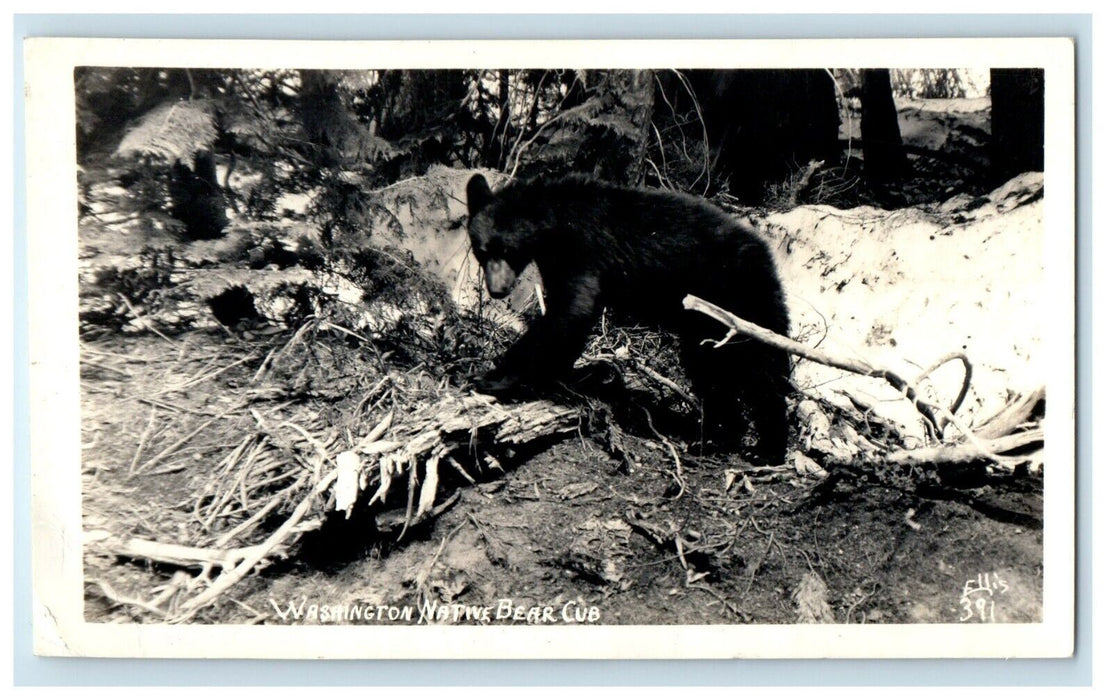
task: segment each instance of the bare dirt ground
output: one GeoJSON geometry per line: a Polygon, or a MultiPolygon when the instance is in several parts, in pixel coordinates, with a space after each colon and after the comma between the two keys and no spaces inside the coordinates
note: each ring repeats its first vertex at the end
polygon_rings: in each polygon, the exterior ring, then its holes
{"type": "MultiPolygon", "coordinates": [[[[850,479],[816,492],[820,479],[786,470],[762,473],[734,459],[685,458],[679,471],[667,447],[657,440],[628,439],[633,460],[626,470],[595,441],[571,437],[491,473],[479,485],[449,484],[459,497],[441,516],[398,539],[388,511],[369,519],[335,519],[303,541],[290,558],[252,576],[194,619],[198,622],[274,624],[352,623],[329,616],[374,607],[376,623],[390,623],[390,614],[450,623],[465,612],[453,605],[489,607],[490,623],[563,623],[563,615],[601,624],[846,623],[1033,621],[1041,618],[1042,498],[1039,481],[1000,479],[976,488],[924,487],[895,473],[879,479],[850,479]],[[995,585],[993,594],[963,592],[980,578],[995,585]]],[[[173,353],[166,340],[147,335],[86,343],[83,396],[86,450],[83,462],[84,528],[184,544],[199,540],[196,496],[219,476],[220,459],[235,445],[211,441],[203,427],[215,417],[252,426],[241,396],[254,370],[249,362],[196,382],[246,352],[242,341],[200,332],[179,336],[173,353]],[[188,387],[159,396],[129,390],[137,378],[188,387]],[[203,428],[195,437],[148,468],[144,465],[192,429],[203,428]],[[174,439],[157,428],[173,424],[174,439]]],[[[87,556],[87,619],[103,621],[155,621],[159,616],[120,600],[153,600],[175,573],[175,568],[94,555],[87,556]]],[[[277,421],[290,407],[278,402],[253,405],[266,421],[277,421]]],[[[335,405],[334,420],[351,409],[335,405]]]]}

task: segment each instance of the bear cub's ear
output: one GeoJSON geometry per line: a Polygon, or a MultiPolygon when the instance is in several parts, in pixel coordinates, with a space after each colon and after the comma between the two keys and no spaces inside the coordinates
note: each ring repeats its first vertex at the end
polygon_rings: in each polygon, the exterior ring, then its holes
{"type": "Polygon", "coordinates": [[[494,197],[490,188],[484,176],[480,174],[475,174],[469,179],[466,189],[468,212],[469,216],[473,216],[482,210],[491,202],[494,197]]]}

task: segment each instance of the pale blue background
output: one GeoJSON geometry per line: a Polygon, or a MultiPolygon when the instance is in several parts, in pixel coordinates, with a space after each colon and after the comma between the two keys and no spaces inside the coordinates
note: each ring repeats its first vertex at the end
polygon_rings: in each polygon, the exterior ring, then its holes
{"type": "Polygon", "coordinates": [[[1090,15],[879,15],[655,16],[649,15],[563,16],[147,15],[18,15],[14,17],[15,299],[14,609],[14,678],[16,685],[564,685],[783,685],[1088,685],[1091,681],[1092,651],[1091,408],[1092,404],[1091,135],[1092,33],[1090,15]],[[20,300],[27,298],[21,38],[35,36],[261,39],[323,39],[802,38],[1067,36],[1076,39],[1078,94],[1078,301],[1078,620],[1075,658],[1063,660],[1005,661],[761,661],[493,662],[437,661],[345,662],[169,661],[36,658],[31,654],[27,316],[20,300]]]}

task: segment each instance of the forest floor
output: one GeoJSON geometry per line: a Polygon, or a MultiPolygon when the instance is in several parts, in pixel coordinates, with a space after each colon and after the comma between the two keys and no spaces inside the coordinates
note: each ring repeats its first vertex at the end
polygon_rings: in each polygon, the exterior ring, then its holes
{"type": "MultiPolygon", "coordinates": [[[[629,434],[623,463],[590,434],[549,441],[471,483],[441,484],[455,491],[445,512],[397,537],[384,535],[365,519],[331,519],[285,558],[248,577],[192,619],[197,623],[318,624],[337,622],[337,610],[375,609],[378,624],[423,622],[652,624],[1032,622],[1043,618],[1043,490],[1040,476],[940,485],[899,473],[829,482],[792,466],[770,471],[752,468],[735,456],[704,457],[675,440],[629,434]]],[[[959,347],[974,355],[984,343],[998,343],[982,352],[968,419],[1028,385],[1022,373],[1038,352],[1039,333],[1018,336],[1013,323],[1037,293],[1007,272],[1040,259],[1042,235],[1041,182],[1029,178],[988,197],[967,197],[895,212],[860,207],[849,214],[811,205],[762,219],[783,265],[796,329],[813,328],[817,314],[852,347],[912,354],[923,364],[959,347]],[[960,268],[930,245],[939,236],[949,237],[954,258],[968,260],[995,237],[1024,261],[960,268]],[[938,290],[922,283],[934,275],[956,295],[923,312],[938,290]],[[902,263],[877,263],[890,249],[902,263]],[[807,246],[809,241],[832,253],[825,258],[807,246]]],[[[189,546],[207,518],[197,497],[223,478],[235,436],[282,422],[326,424],[343,430],[377,376],[370,370],[360,376],[357,350],[335,365],[353,370],[275,393],[258,382],[262,367],[289,336],[254,327],[248,330],[193,323],[190,331],[87,334],[82,340],[83,530],[189,546]]],[[[86,550],[86,618],[91,621],[154,622],[161,618],[134,601],[152,601],[179,572],[172,566],[115,557],[86,550]]],[[[111,230],[82,227],[83,266],[103,267],[135,253],[111,230]]],[[[438,239],[441,264],[453,271],[459,247],[438,239]]],[[[832,379],[801,372],[796,383],[821,391],[832,379]]],[[[204,307],[181,302],[174,312],[190,320],[204,316],[204,307]]],[[[226,267],[221,285],[253,273],[226,267]]],[[[203,297],[204,279],[195,274],[191,294],[203,297]]]]}
{"type": "MultiPolygon", "coordinates": [[[[197,621],[275,624],[321,622],[319,607],[382,606],[419,611],[430,602],[479,606],[547,606],[570,613],[597,608],[600,624],[672,624],[832,622],[892,623],[983,621],[977,595],[964,597],[969,582],[987,577],[1006,586],[994,597],[994,621],[1039,621],[1042,607],[1042,489],[1038,480],[1007,480],[971,489],[917,486],[912,479],[851,480],[820,496],[810,494],[819,479],[795,474],[763,478],[736,457],[684,459],[680,471],[660,441],[628,439],[628,448],[635,458],[628,471],[593,440],[564,439],[477,486],[461,485],[455,505],[399,542],[377,536],[366,523],[341,524],[304,543],[298,555],[247,579],[197,621]],[[750,473],[749,488],[726,482],[732,473],[750,473]]],[[[135,464],[136,439],[150,424],[173,421],[179,433],[229,412],[238,402],[234,386],[251,381],[247,363],[163,398],[134,393],[122,374],[87,368],[83,396],[86,436],[96,435],[84,458],[85,530],[107,528],[162,542],[191,543],[194,498],[219,473],[220,457],[233,447],[199,436],[149,469],[142,464],[171,439],[149,436],[151,446],[135,464]]],[[[178,348],[152,335],[85,343],[90,358],[121,357],[134,376],[175,386],[194,380],[206,361],[172,362],[183,351],[195,358],[229,357],[236,346],[215,334],[195,333],[177,338],[178,348]]],[[[87,558],[87,617],[97,620],[134,620],[137,611],[111,604],[96,586],[101,581],[125,597],[151,599],[173,569],[95,556],[87,558]]]]}

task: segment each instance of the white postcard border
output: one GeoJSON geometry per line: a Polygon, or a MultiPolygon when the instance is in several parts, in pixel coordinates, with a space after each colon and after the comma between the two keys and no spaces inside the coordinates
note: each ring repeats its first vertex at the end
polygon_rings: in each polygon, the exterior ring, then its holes
{"type": "Polygon", "coordinates": [[[413,41],[365,42],[30,39],[25,41],[31,451],[33,603],[36,654],[121,657],[340,658],[958,658],[1062,657],[1072,654],[1074,635],[1074,428],[1074,240],[1075,137],[1073,47],[1068,39],[977,39],[669,41],[413,41]],[[73,67],[80,65],[341,68],[442,68],[466,66],[631,68],[636,67],[1041,67],[1046,70],[1045,181],[1046,368],[1048,384],[1044,534],[1044,622],[1030,625],[738,626],[460,627],[423,626],[263,627],[204,625],[114,625],[85,623],[81,547],[80,423],[77,330],[77,193],[73,67]]]}

